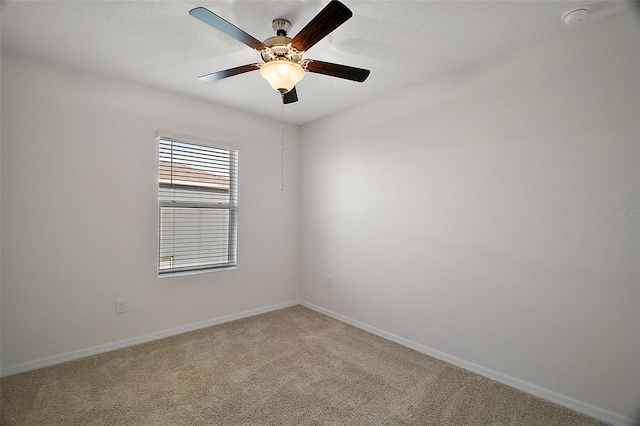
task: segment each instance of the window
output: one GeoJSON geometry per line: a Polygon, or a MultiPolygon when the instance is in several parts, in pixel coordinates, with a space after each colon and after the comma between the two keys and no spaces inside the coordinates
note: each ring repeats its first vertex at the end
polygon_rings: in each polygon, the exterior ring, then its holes
{"type": "Polygon", "coordinates": [[[190,271],[197,271],[231,267],[235,266],[237,261],[237,173],[238,152],[234,150],[190,143],[168,138],[159,137],[159,177],[158,181],[159,217],[159,237],[158,274],[163,274],[190,271]]]}

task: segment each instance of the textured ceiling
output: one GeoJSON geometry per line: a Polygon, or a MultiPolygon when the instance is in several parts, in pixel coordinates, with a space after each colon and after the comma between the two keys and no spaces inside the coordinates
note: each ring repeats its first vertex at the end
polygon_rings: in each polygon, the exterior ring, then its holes
{"type": "MultiPolygon", "coordinates": [[[[289,36],[294,35],[327,4],[329,0],[269,1],[196,0],[180,1],[87,1],[2,1],[2,46],[4,50],[49,60],[62,65],[98,73],[174,92],[280,120],[281,98],[256,71],[212,83],[201,82],[197,77],[203,74],[259,61],[259,54],[243,44],[191,17],[188,10],[203,5],[261,41],[274,35],[270,21],[281,16],[294,24],[289,36]]],[[[307,52],[304,57],[370,69],[372,73],[366,82],[358,83],[310,73],[298,85],[299,102],[285,106],[285,120],[290,123],[303,124],[474,63],[511,51],[532,43],[629,9],[633,3],[625,1],[379,1],[342,0],[353,12],[354,16],[307,52]],[[587,18],[576,26],[568,27],[561,20],[562,13],[571,8],[590,4],[591,11],[587,18]]]]}

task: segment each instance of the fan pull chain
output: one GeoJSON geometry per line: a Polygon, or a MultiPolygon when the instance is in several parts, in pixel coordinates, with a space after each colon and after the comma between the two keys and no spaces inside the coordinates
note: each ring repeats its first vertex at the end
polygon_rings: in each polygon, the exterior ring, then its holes
{"type": "Polygon", "coordinates": [[[281,175],[280,192],[284,191],[284,94],[282,94],[281,113],[281,175]]]}

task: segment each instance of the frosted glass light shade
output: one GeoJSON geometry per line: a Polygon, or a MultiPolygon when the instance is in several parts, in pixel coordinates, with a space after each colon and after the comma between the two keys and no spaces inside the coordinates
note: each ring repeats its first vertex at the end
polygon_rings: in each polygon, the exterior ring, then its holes
{"type": "Polygon", "coordinates": [[[260,69],[260,73],[263,78],[269,82],[274,89],[282,93],[286,93],[293,89],[296,84],[304,78],[305,72],[301,65],[296,63],[284,60],[277,60],[263,64],[260,69]]]}

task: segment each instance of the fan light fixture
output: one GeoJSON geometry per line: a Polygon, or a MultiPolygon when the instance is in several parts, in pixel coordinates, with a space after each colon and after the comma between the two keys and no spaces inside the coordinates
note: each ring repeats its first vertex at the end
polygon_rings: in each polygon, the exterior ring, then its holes
{"type": "Polygon", "coordinates": [[[283,94],[287,93],[294,88],[296,84],[304,78],[305,72],[300,64],[286,60],[277,60],[265,63],[260,68],[260,73],[263,78],[269,82],[273,89],[283,94]]]}

